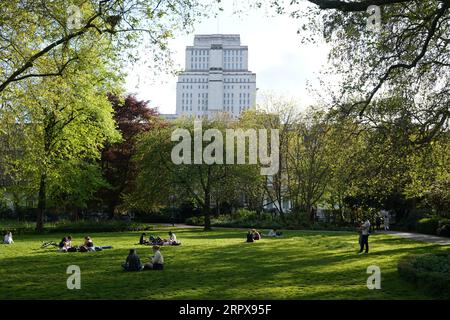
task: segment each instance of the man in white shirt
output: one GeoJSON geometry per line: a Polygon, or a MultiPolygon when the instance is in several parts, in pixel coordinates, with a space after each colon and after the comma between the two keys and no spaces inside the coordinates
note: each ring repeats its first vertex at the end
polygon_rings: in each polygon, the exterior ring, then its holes
{"type": "Polygon", "coordinates": [[[370,227],[371,225],[369,220],[367,218],[366,220],[361,226],[361,234],[360,249],[359,254],[361,254],[364,250],[364,246],[365,248],[365,253],[368,253],[369,251],[369,247],[368,240],[370,227]]]}
{"type": "Polygon", "coordinates": [[[160,251],[160,247],[156,245],[153,247],[154,256],[151,257],[151,262],[145,264],[145,265],[144,269],[157,270],[163,270],[164,264],[164,259],[160,251]]]}
{"type": "Polygon", "coordinates": [[[177,243],[177,239],[175,234],[174,233],[170,231],[169,234],[169,244],[177,243]]]}

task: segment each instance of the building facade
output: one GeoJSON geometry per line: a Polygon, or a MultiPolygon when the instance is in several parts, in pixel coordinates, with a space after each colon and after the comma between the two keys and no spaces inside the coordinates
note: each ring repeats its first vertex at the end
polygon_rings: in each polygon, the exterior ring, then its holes
{"type": "Polygon", "coordinates": [[[213,34],[215,35],[196,35],[194,39],[194,45],[186,47],[185,70],[178,75],[176,102],[176,112],[177,116],[185,115],[197,118],[214,116],[215,114],[226,113],[232,118],[237,118],[243,111],[254,107],[256,102],[256,74],[248,70],[248,46],[241,46],[240,35],[213,34]]]}

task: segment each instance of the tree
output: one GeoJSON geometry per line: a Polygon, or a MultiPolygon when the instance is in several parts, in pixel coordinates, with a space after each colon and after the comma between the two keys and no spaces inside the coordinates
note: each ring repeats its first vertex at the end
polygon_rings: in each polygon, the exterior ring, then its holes
{"type": "MultiPolygon", "coordinates": [[[[9,87],[13,85],[19,86],[22,80],[61,76],[68,67],[80,59],[78,43],[90,39],[93,44],[107,40],[113,43],[115,56],[122,59],[126,57],[132,61],[137,60],[141,50],[136,50],[144,42],[147,46],[146,51],[152,55],[154,69],[163,67],[162,61],[168,58],[167,42],[178,28],[183,29],[191,25],[197,18],[201,17],[204,7],[196,0],[167,1],[131,0],[75,0],[69,8],[65,0],[48,1],[36,0],[23,1],[19,0],[2,1],[1,7],[2,15],[0,19],[0,95],[9,87]]],[[[99,55],[104,54],[97,51],[99,55]]]]}
{"type": "Polygon", "coordinates": [[[8,94],[11,113],[16,115],[13,125],[23,129],[26,139],[21,143],[20,156],[13,159],[12,166],[17,168],[16,172],[32,178],[31,187],[38,195],[37,231],[43,231],[45,212],[51,202],[59,200],[80,208],[85,207],[87,202],[98,188],[104,185],[97,163],[103,145],[106,140],[114,141],[120,139],[120,135],[116,130],[112,115],[113,111],[106,94],[118,90],[117,82],[120,77],[111,72],[111,60],[99,55],[97,51],[107,52],[110,48],[107,42],[99,42],[94,49],[80,43],[79,54],[84,56],[75,64],[70,65],[61,77],[46,77],[38,80],[30,78],[21,82],[22,90],[12,91],[8,94]]]}
{"type": "Polygon", "coordinates": [[[407,161],[409,168],[408,175],[410,179],[404,190],[405,196],[412,198],[420,198],[424,199],[426,204],[435,210],[436,213],[444,215],[449,214],[450,194],[450,145],[449,132],[441,136],[437,141],[433,141],[431,144],[427,145],[408,156],[407,161]]]}
{"type": "Polygon", "coordinates": [[[271,1],[278,13],[290,15],[295,18],[309,17],[298,32],[304,35],[304,40],[308,40],[311,34],[305,31],[311,31],[313,37],[320,36],[333,45],[330,55],[333,68],[329,72],[340,74],[342,78],[339,88],[330,103],[343,115],[360,116],[364,121],[367,111],[376,100],[394,96],[399,92],[404,92],[409,100],[415,100],[415,104],[409,104],[410,111],[415,114],[416,121],[421,124],[420,135],[415,136],[415,142],[420,144],[429,142],[437,134],[448,127],[450,115],[449,108],[450,54],[448,34],[450,34],[449,14],[450,0],[308,0],[309,5],[305,5],[304,1],[295,0],[288,3],[277,1],[271,1]],[[368,23],[377,18],[372,5],[379,6],[381,27],[379,31],[372,31],[367,27],[368,23]]]}
{"type": "Polygon", "coordinates": [[[135,191],[127,197],[127,202],[130,207],[146,210],[156,209],[166,206],[171,201],[187,202],[191,200],[202,212],[205,221],[204,228],[208,231],[211,227],[210,221],[213,204],[217,205],[221,202],[235,199],[240,186],[244,181],[240,179],[246,175],[239,172],[246,166],[232,164],[228,164],[224,161],[220,161],[220,155],[226,147],[226,142],[221,145],[217,144],[220,138],[215,134],[219,131],[224,138],[225,130],[229,124],[220,120],[203,120],[201,128],[194,126],[192,119],[181,118],[169,126],[149,131],[143,135],[139,142],[135,159],[137,164],[138,172],[135,191]],[[200,141],[204,136],[205,145],[205,149],[198,149],[195,142],[195,136],[201,134],[200,141]],[[196,162],[192,155],[197,149],[204,159],[200,162],[196,162]],[[174,163],[173,154],[185,157],[182,163],[174,163]],[[176,146],[180,146],[179,140],[171,141],[172,133],[176,134],[174,139],[181,139],[183,150],[176,146]],[[216,129],[215,133],[211,135],[210,129],[216,129]],[[209,160],[205,160],[207,155],[209,160]]]}
{"type": "Polygon", "coordinates": [[[325,121],[323,112],[315,110],[308,110],[301,120],[296,123],[289,136],[289,146],[287,149],[288,185],[295,210],[299,214],[298,210],[304,210],[312,223],[315,219],[315,214],[314,207],[323,196],[330,178],[331,170],[331,161],[328,138],[329,125],[325,121]]]}
{"type": "Polygon", "coordinates": [[[107,206],[110,217],[114,214],[115,209],[123,205],[122,196],[124,194],[132,192],[135,183],[136,173],[136,169],[132,161],[132,157],[136,152],[136,141],[139,135],[152,129],[166,124],[159,118],[156,110],[149,107],[147,101],[139,101],[135,96],[131,95],[126,96],[123,102],[117,95],[109,94],[108,96],[114,111],[114,119],[122,136],[122,141],[114,144],[108,143],[102,151],[100,163],[105,178],[110,187],[99,190],[98,195],[102,200],[103,204],[107,206]]]}
{"type": "Polygon", "coordinates": [[[263,186],[265,191],[263,195],[266,199],[266,205],[273,204],[277,213],[284,217],[285,211],[283,207],[283,202],[289,198],[288,179],[288,167],[287,154],[289,146],[289,136],[298,118],[298,112],[294,101],[283,97],[270,94],[264,95],[262,101],[257,107],[257,111],[249,111],[243,114],[241,122],[247,127],[260,128],[268,130],[277,129],[279,133],[278,159],[279,169],[274,175],[268,176],[264,179],[263,186]]]}

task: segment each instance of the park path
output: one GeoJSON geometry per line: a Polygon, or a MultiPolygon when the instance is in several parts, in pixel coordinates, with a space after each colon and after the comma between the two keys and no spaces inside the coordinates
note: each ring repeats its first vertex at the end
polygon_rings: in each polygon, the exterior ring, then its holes
{"type": "MultiPolygon", "coordinates": [[[[377,231],[377,233],[381,233],[388,234],[404,238],[422,242],[432,243],[445,246],[450,246],[450,238],[436,236],[416,233],[407,232],[391,231],[377,231]]],[[[175,224],[174,228],[204,228],[201,226],[195,226],[183,224],[175,224]]],[[[156,225],[168,227],[172,226],[172,224],[162,223],[156,225]]],[[[335,230],[331,232],[336,232],[335,230]]]]}
{"type": "Polygon", "coordinates": [[[441,237],[437,236],[422,234],[407,232],[391,231],[387,231],[385,232],[380,232],[383,233],[388,234],[400,237],[417,241],[432,243],[445,246],[450,245],[450,238],[441,237]]]}

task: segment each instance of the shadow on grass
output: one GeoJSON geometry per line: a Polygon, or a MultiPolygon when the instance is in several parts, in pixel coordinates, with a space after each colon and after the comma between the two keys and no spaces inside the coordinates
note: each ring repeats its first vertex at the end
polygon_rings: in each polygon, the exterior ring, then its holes
{"type": "MultiPolygon", "coordinates": [[[[105,245],[112,244],[115,249],[84,253],[59,253],[53,250],[34,251],[17,257],[5,257],[0,260],[0,286],[10,289],[10,298],[71,299],[89,298],[94,299],[391,299],[428,298],[415,291],[396,274],[396,262],[402,255],[425,253],[436,247],[410,247],[410,243],[403,241],[391,243],[390,239],[380,238],[373,241],[374,253],[366,256],[358,256],[354,238],[344,234],[319,234],[289,233],[289,237],[276,239],[265,238],[254,243],[245,243],[240,230],[217,230],[210,233],[197,230],[175,230],[183,246],[161,248],[167,264],[163,272],[152,271],[133,273],[122,272],[120,265],[125,260],[129,247],[136,247],[143,263],[151,253],[150,247],[139,247],[132,244],[141,232],[93,234],[95,244],[105,245]],[[370,291],[365,287],[367,266],[378,262],[383,271],[383,290],[370,291]],[[69,264],[79,265],[82,271],[82,290],[66,290],[67,275],[65,271],[69,264]],[[384,246],[377,252],[376,245],[384,246]]],[[[43,238],[30,236],[27,240],[39,242],[43,238]]]]}

